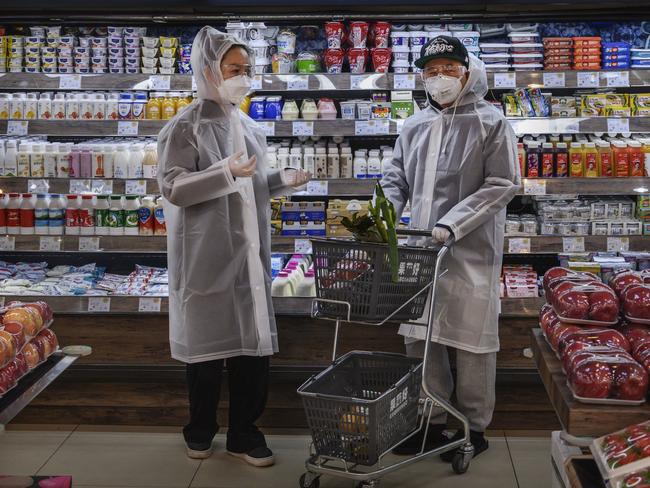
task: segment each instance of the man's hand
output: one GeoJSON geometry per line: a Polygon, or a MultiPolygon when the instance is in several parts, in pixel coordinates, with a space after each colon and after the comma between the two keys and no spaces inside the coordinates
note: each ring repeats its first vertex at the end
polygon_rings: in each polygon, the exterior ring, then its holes
{"type": "Polygon", "coordinates": [[[432,232],[432,236],[435,241],[441,243],[445,243],[451,236],[451,232],[447,229],[443,227],[441,227],[435,226],[432,232]]]}
{"type": "Polygon", "coordinates": [[[228,165],[230,170],[233,177],[251,177],[255,174],[257,161],[256,160],[256,156],[252,156],[248,161],[240,163],[239,161],[243,155],[243,152],[240,152],[228,158],[228,165]]]}

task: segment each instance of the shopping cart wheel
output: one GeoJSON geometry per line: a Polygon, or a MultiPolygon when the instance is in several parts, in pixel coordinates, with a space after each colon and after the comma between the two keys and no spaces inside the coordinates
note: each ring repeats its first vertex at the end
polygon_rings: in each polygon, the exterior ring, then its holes
{"type": "Polygon", "coordinates": [[[470,462],[472,458],[473,454],[472,452],[468,453],[463,453],[461,449],[455,453],[452,462],[452,468],[456,474],[464,474],[468,470],[470,462]]]}
{"type": "Polygon", "coordinates": [[[319,488],[320,484],[319,476],[315,475],[311,473],[305,473],[300,476],[299,482],[299,488],[319,488]]]}

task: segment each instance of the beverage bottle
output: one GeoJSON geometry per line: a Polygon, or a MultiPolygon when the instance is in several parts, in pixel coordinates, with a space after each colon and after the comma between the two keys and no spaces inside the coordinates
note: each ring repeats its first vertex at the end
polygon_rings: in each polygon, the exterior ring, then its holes
{"type": "Polygon", "coordinates": [[[267,160],[268,168],[272,170],[278,169],[277,150],[278,149],[274,146],[268,146],[267,149],[267,160]]]}
{"type": "Polygon", "coordinates": [[[124,210],[124,235],[132,235],[136,236],[139,235],[139,215],[140,203],[138,197],[134,195],[128,195],[126,198],[126,204],[124,210]]]}
{"type": "Polygon", "coordinates": [[[9,199],[7,203],[7,209],[6,213],[7,221],[7,234],[14,235],[20,234],[20,218],[21,196],[19,193],[9,193],[9,199]]]}
{"type": "Polygon", "coordinates": [[[34,212],[35,214],[35,235],[49,235],[49,200],[47,194],[38,194],[34,212]]]}
{"type": "Polygon", "coordinates": [[[384,171],[384,170],[391,162],[393,158],[393,149],[391,148],[387,148],[382,151],[381,169],[381,173],[383,177],[384,171]]]}
{"type": "Polygon", "coordinates": [[[374,149],[369,151],[369,156],[367,162],[367,178],[381,178],[381,160],[379,157],[379,150],[374,149]]]}
{"type": "Polygon", "coordinates": [[[26,96],[24,114],[24,118],[32,120],[37,118],[38,114],[38,96],[34,93],[27,93],[26,96]]]}
{"type": "Polygon", "coordinates": [[[110,214],[108,196],[104,195],[98,195],[97,200],[95,206],[95,233],[98,235],[109,235],[110,231],[109,226],[109,212],[110,214]]]}
{"type": "Polygon", "coordinates": [[[17,142],[14,140],[7,140],[6,145],[4,163],[4,176],[14,177],[17,176],[17,142]]]}
{"type": "Polygon", "coordinates": [[[80,178],[80,166],[81,150],[81,146],[75,144],[71,149],[69,162],[69,178],[80,178]]]}
{"type": "Polygon", "coordinates": [[[290,149],[289,164],[289,168],[298,169],[302,169],[302,151],[301,147],[294,147],[290,149]]]}
{"type": "Polygon", "coordinates": [[[106,100],[103,94],[99,93],[94,95],[93,100],[93,119],[98,120],[106,120],[106,100]]]}
{"type": "Polygon", "coordinates": [[[49,120],[53,118],[52,109],[52,102],[50,94],[46,92],[43,93],[42,92],[38,101],[38,119],[45,120],[49,120]]]}
{"type": "Polygon", "coordinates": [[[192,101],[191,97],[189,97],[183,92],[177,92],[178,97],[179,97],[176,101],[176,113],[178,113],[185,107],[189,105],[192,101]]]}
{"type": "Polygon", "coordinates": [[[79,158],[79,177],[86,179],[92,178],[92,153],[90,147],[86,146],[82,146],[79,158]]]}
{"type": "Polygon", "coordinates": [[[628,144],[629,157],[630,175],[632,177],[643,177],[645,173],[644,166],[644,154],[642,148],[642,144],[637,141],[630,141],[628,144]]]}
{"type": "Polygon", "coordinates": [[[105,113],[106,117],[106,120],[119,120],[119,115],[118,109],[119,99],[118,94],[114,93],[110,93],[107,98],[106,105],[105,113]]]}
{"type": "Polygon", "coordinates": [[[166,94],[161,103],[161,118],[164,120],[168,120],[174,117],[176,113],[176,104],[173,98],[170,97],[169,94],[166,94]]]}
{"type": "Polygon", "coordinates": [[[598,156],[599,168],[599,175],[602,177],[612,177],[614,173],[613,170],[613,160],[611,147],[609,142],[601,141],[597,143],[598,156]]]}
{"type": "Polygon", "coordinates": [[[155,204],[152,197],[144,197],[142,203],[138,211],[139,221],[139,235],[148,236],[154,235],[155,223],[155,204]]]}
{"type": "Polygon", "coordinates": [[[147,103],[145,110],[146,115],[146,119],[153,120],[161,120],[161,103],[160,96],[159,92],[152,92],[151,97],[147,103]]]}
{"type": "Polygon", "coordinates": [[[350,147],[344,147],[341,149],[340,164],[340,177],[342,178],[349,179],[353,178],[353,157],[352,152],[350,147]]]}
{"type": "Polygon", "coordinates": [[[555,177],[569,177],[569,157],[568,153],[567,144],[562,142],[557,142],[555,150],[555,177]]]}
{"type": "Polygon", "coordinates": [[[128,179],[143,179],[143,163],[144,155],[143,144],[133,144],[130,150],[128,166],[128,179]]]}
{"type": "Polygon", "coordinates": [[[569,149],[570,167],[570,177],[584,177],[584,153],[582,147],[582,143],[578,142],[572,142],[569,149]]]}
{"type": "Polygon", "coordinates": [[[517,149],[518,159],[520,167],[521,177],[526,177],[526,171],[527,159],[525,147],[523,143],[518,143],[517,145],[517,149]]]}
{"type": "Polygon", "coordinates": [[[316,147],[315,160],[315,170],[314,177],[318,179],[327,179],[327,153],[325,147],[316,147]]]}
{"type": "Polygon", "coordinates": [[[17,158],[17,177],[29,178],[31,171],[31,159],[32,145],[26,142],[24,142],[19,145],[18,149],[17,158]]]}
{"type": "Polygon", "coordinates": [[[24,93],[14,93],[11,100],[10,107],[10,119],[23,119],[24,117],[26,97],[24,93]]]}
{"type": "Polygon", "coordinates": [[[83,195],[79,210],[79,230],[81,235],[94,235],[96,230],[95,223],[95,207],[93,203],[93,195],[83,195]]]}
{"type": "Polygon", "coordinates": [[[612,151],[614,160],[615,176],[618,177],[629,177],[629,154],[626,143],[619,141],[613,141],[612,144],[612,151]]]}
{"type": "Polygon", "coordinates": [[[340,159],[338,147],[329,147],[327,155],[327,178],[334,179],[340,178],[340,159]]]}
{"type": "Polygon", "coordinates": [[[103,145],[103,157],[104,173],[104,177],[111,180],[114,176],[114,167],[115,149],[115,145],[111,144],[103,145]]]}
{"type": "Polygon", "coordinates": [[[83,120],[93,120],[93,100],[91,99],[89,94],[84,93],[80,95],[80,101],[79,105],[80,109],[80,118],[83,120]]]}
{"type": "Polygon", "coordinates": [[[642,147],[644,158],[644,168],[645,174],[646,176],[650,176],[650,140],[646,139],[643,143],[643,149],[642,147]]]}
{"type": "Polygon", "coordinates": [[[305,147],[304,152],[303,165],[303,169],[309,173],[314,174],[315,170],[315,151],[313,147],[305,147]]]}
{"type": "Polygon", "coordinates": [[[0,120],[6,120],[10,118],[10,115],[12,95],[7,93],[0,93],[0,120]]]}
{"type": "Polygon", "coordinates": [[[103,147],[99,145],[94,145],[92,148],[92,178],[105,178],[104,163],[104,156],[103,147]]]}
{"type": "Polygon", "coordinates": [[[67,195],[67,205],[65,211],[65,235],[80,235],[80,219],[79,200],[78,195],[67,195]]]}
{"type": "Polygon", "coordinates": [[[164,210],[162,202],[162,198],[159,198],[156,203],[154,214],[154,235],[167,235],[166,224],[164,213],[164,210]]]}
{"type": "Polygon", "coordinates": [[[541,178],[550,178],[554,176],[555,164],[555,154],[554,149],[552,143],[542,143],[541,168],[541,178]]]}
{"type": "Polygon", "coordinates": [[[64,118],[71,120],[77,120],[81,119],[81,95],[76,93],[68,93],[67,95],[59,94],[55,94],[55,101],[52,106],[54,106],[56,102],[56,98],[60,95],[63,100],[64,110],[64,118]]]}
{"type": "Polygon", "coordinates": [[[34,144],[32,152],[30,155],[30,173],[32,177],[39,178],[44,178],[44,146],[41,144],[34,144]]]}
{"type": "Polygon", "coordinates": [[[0,194],[0,234],[7,234],[7,215],[6,211],[7,199],[5,194],[0,194]]]}
{"type": "Polygon", "coordinates": [[[119,179],[125,179],[128,177],[129,159],[129,153],[126,144],[118,144],[116,147],[113,169],[114,173],[114,178],[119,179]]]}
{"type": "Polygon", "coordinates": [[[56,178],[57,174],[57,157],[59,150],[59,144],[47,143],[44,147],[45,149],[43,161],[44,175],[45,178],[56,178]]]}
{"type": "Polygon", "coordinates": [[[118,107],[118,116],[120,120],[127,120],[132,118],[132,105],[133,101],[131,93],[127,92],[123,92],[119,94],[118,107]]]}
{"type": "Polygon", "coordinates": [[[135,120],[141,120],[145,118],[145,109],[147,102],[147,94],[142,92],[136,92],[135,97],[132,104],[132,118],[135,120]]]}
{"type": "Polygon", "coordinates": [[[119,236],[124,235],[124,210],[122,200],[122,196],[118,195],[110,195],[110,206],[108,216],[108,220],[109,234],[112,235],[119,236]]]}
{"type": "Polygon", "coordinates": [[[598,166],[598,154],[595,142],[585,142],[584,145],[585,175],[583,176],[588,177],[599,177],[598,166]]]}
{"type": "MultiPolygon", "coordinates": [[[[57,174],[55,175],[59,178],[66,178],[71,177],[70,173],[71,165],[71,153],[72,147],[67,144],[60,144],[58,152],[56,155],[56,168],[57,174]]],[[[77,154],[77,167],[78,165],[78,152],[77,154]]]]}
{"type": "Polygon", "coordinates": [[[363,179],[367,178],[367,162],[364,150],[356,150],[353,162],[353,174],[355,179],[363,179]]]}
{"type": "Polygon", "coordinates": [[[537,142],[530,142],[528,146],[527,153],[527,172],[526,176],[529,178],[540,178],[541,155],[541,151],[537,142]]]}
{"type": "Polygon", "coordinates": [[[49,208],[49,212],[48,235],[62,235],[64,231],[65,217],[65,203],[59,194],[52,194],[51,196],[49,208]]]}
{"type": "Polygon", "coordinates": [[[278,169],[283,169],[289,167],[289,149],[285,147],[280,147],[278,151],[278,169]]]}
{"type": "Polygon", "coordinates": [[[157,147],[155,143],[150,143],[145,146],[144,155],[142,163],[143,169],[143,177],[146,179],[155,179],[157,175],[157,147]]]}
{"type": "Polygon", "coordinates": [[[19,212],[20,214],[20,235],[35,235],[35,205],[31,194],[28,193],[23,194],[19,212]]]}

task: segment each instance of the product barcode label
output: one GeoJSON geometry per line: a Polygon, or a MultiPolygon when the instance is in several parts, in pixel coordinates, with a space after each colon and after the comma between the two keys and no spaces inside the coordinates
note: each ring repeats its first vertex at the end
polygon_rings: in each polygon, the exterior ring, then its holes
{"type": "Polygon", "coordinates": [[[100,250],[100,237],[79,237],[79,243],[78,250],[84,252],[94,252],[100,250]]]}
{"type": "Polygon", "coordinates": [[[350,75],[350,89],[353,90],[358,90],[364,88],[363,84],[366,79],[369,79],[364,75],[350,75]]]}
{"type": "Polygon", "coordinates": [[[405,119],[396,119],[398,120],[394,120],[396,128],[396,132],[397,134],[401,134],[405,121],[405,119]]]}
{"type": "Polygon", "coordinates": [[[63,74],[59,76],[59,89],[68,90],[77,90],[81,89],[81,74],[63,74]]]}
{"type": "Polygon", "coordinates": [[[261,90],[263,86],[263,78],[261,75],[257,75],[252,78],[251,83],[251,89],[254,90],[261,90]]]}
{"type": "Polygon", "coordinates": [[[102,195],[111,195],[113,192],[113,180],[92,180],[91,186],[91,190],[93,194],[102,195]]]}
{"type": "Polygon", "coordinates": [[[305,122],[299,121],[301,122],[292,122],[292,136],[314,136],[314,122],[305,122]]]}
{"type": "Polygon", "coordinates": [[[562,242],[563,240],[563,252],[570,253],[585,252],[585,242],[584,237],[563,237],[562,242]]]}
{"type": "Polygon", "coordinates": [[[500,73],[494,73],[494,88],[516,88],[516,72],[502,72],[500,73]]]}
{"type": "Polygon", "coordinates": [[[508,253],[513,254],[522,254],[526,253],[526,254],[531,252],[531,238],[509,238],[508,241],[508,253]]]}
{"type": "Polygon", "coordinates": [[[118,121],[118,125],[117,134],[119,136],[138,136],[138,121],[118,121]]]}
{"type": "Polygon", "coordinates": [[[171,90],[171,76],[167,75],[152,75],[150,79],[152,90],[171,90]]]}
{"type": "Polygon", "coordinates": [[[88,302],[88,312],[95,312],[99,313],[104,312],[110,312],[111,301],[110,297],[89,297],[88,302]]]}
{"type": "Polygon", "coordinates": [[[606,72],[601,72],[601,76],[607,81],[605,83],[607,87],[630,87],[629,72],[625,71],[619,72],[614,72],[604,71],[606,72]]]}
{"type": "Polygon", "coordinates": [[[309,80],[309,75],[292,75],[287,78],[287,90],[294,90],[301,91],[308,90],[309,80]]]}
{"type": "Polygon", "coordinates": [[[294,252],[300,254],[312,254],[312,249],[311,240],[307,239],[295,239],[294,244],[294,252]]]}
{"type": "Polygon", "coordinates": [[[543,82],[544,88],[564,88],[566,84],[565,73],[561,72],[543,72],[543,82]]]}
{"type": "Polygon", "coordinates": [[[607,237],[607,252],[625,252],[629,251],[629,237],[607,237]]]}
{"type": "Polygon", "coordinates": [[[18,136],[24,136],[28,134],[28,121],[24,120],[7,120],[7,135],[18,136]]]}
{"type": "Polygon", "coordinates": [[[158,297],[145,297],[139,299],[139,303],[138,312],[161,312],[161,304],[162,300],[158,297]]]}
{"type": "Polygon", "coordinates": [[[599,79],[599,72],[577,72],[577,88],[596,88],[600,86],[599,79]]]}
{"type": "Polygon", "coordinates": [[[61,244],[62,240],[61,237],[42,236],[39,240],[39,250],[47,252],[57,252],[61,250],[61,244]]]}
{"type": "Polygon", "coordinates": [[[275,124],[274,122],[266,121],[258,121],[257,123],[259,127],[260,127],[267,137],[274,137],[275,135],[275,124]]]}
{"type": "Polygon", "coordinates": [[[125,183],[125,193],[128,195],[136,195],[143,196],[147,194],[147,189],[146,180],[127,180],[125,183]]]}
{"type": "Polygon", "coordinates": [[[92,188],[91,184],[91,180],[79,179],[70,179],[69,193],[78,195],[81,194],[86,194],[91,192],[92,188]]]}
{"type": "Polygon", "coordinates": [[[307,183],[306,191],[309,195],[322,196],[328,196],[328,180],[312,180],[307,183]]]}
{"type": "Polygon", "coordinates": [[[395,74],[393,80],[393,88],[396,90],[415,90],[416,84],[416,78],[415,74],[395,74]]]}
{"type": "Polygon", "coordinates": [[[523,180],[524,186],[524,195],[546,195],[546,180],[542,179],[530,179],[528,178],[523,180]]]}
{"type": "Polygon", "coordinates": [[[0,236],[0,251],[14,251],[15,249],[15,237],[13,236],[0,236]]]}
{"type": "Polygon", "coordinates": [[[40,194],[45,193],[49,193],[49,181],[45,179],[28,179],[27,191],[30,193],[35,193],[40,194]]]}
{"type": "Polygon", "coordinates": [[[607,118],[607,132],[613,134],[613,135],[618,134],[630,133],[629,124],[629,119],[625,118],[607,118]]]}

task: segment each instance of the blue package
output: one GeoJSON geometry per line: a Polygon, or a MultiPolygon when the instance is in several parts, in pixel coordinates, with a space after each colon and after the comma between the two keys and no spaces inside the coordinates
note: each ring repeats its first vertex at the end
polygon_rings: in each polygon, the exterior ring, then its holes
{"type": "Polygon", "coordinates": [[[623,42],[609,42],[605,43],[602,43],[602,49],[603,53],[607,54],[608,53],[629,52],[630,48],[630,44],[623,42]]]}
{"type": "Polygon", "coordinates": [[[650,49],[631,49],[632,60],[633,59],[650,59],[650,49]]]}
{"type": "Polygon", "coordinates": [[[630,60],[630,56],[629,52],[627,53],[620,53],[604,55],[602,59],[603,59],[603,62],[622,61],[628,61],[630,60]]]}
{"type": "Polygon", "coordinates": [[[650,67],[650,59],[640,59],[632,58],[632,66],[635,67],[641,66],[642,67],[650,67]]]}
{"type": "Polygon", "coordinates": [[[603,63],[602,68],[603,69],[607,70],[624,69],[629,69],[630,65],[629,61],[617,61],[615,62],[603,63]]]}

